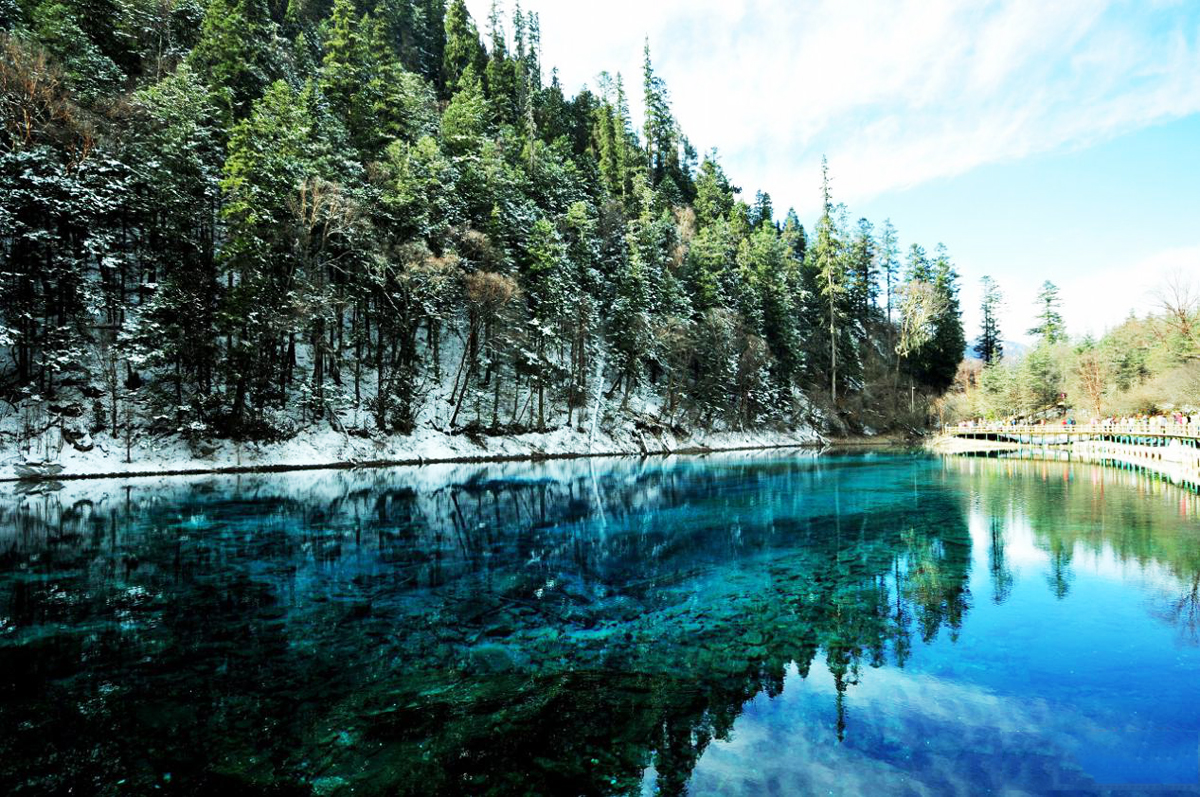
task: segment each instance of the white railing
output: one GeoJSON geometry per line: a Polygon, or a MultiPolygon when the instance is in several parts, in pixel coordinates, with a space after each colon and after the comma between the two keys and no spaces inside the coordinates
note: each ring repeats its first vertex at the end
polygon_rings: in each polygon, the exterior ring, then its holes
{"type": "Polygon", "coordinates": [[[972,422],[944,426],[943,431],[947,434],[961,436],[973,436],[981,434],[1028,435],[1040,435],[1121,434],[1200,439],[1200,423],[1180,423],[1166,417],[1160,421],[1156,419],[1133,421],[1106,422],[1100,421],[1076,424],[1051,423],[1034,425],[1024,424],[1009,424],[996,422],[978,423],[972,422]]]}

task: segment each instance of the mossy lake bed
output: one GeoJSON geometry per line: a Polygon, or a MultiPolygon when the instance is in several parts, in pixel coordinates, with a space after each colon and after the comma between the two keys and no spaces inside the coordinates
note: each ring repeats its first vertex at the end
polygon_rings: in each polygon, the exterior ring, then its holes
{"type": "Polygon", "coordinates": [[[4,793],[185,794],[244,791],[273,794],[646,794],[877,793],[1197,786],[1200,687],[1200,496],[1148,476],[1077,463],[935,457],[919,452],[861,451],[852,453],[756,452],[642,459],[575,460],[77,483],[45,495],[8,492],[0,505],[0,781],[4,793]]]}

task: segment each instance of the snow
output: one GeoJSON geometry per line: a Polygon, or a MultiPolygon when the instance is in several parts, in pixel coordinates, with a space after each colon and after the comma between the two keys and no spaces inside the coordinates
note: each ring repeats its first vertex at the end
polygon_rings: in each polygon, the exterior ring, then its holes
{"type": "MultiPolygon", "coordinates": [[[[337,468],[355,466],[515,460],[776,448],[823,445],[824,439],[811,427],[802,425],[791,431],[765,429],[745,431],[723,428],[672,433],[677,419],[668,417],[663,396],[653,386],[643,383],[622,398],[603,398],[604,389],[612,382],[603,374],[607,351],[599,351],[599,368],[588,387],[589,400],[569,417],[561,400],[546,414],[548,432],[484,437],[448,433],[454,413],[459,361],[465,345],[464,336],[448,330],[441,341],[441,369],[426,369],[416,383],[415,431],[408,435],[386,434],[375,429],[370,411],[345,388],[327,388],[329,406],[337,422],[307,423],[296,402],[270,412],[275,428],[296,433],[279,443],[244,443],[205,437],[206,427],[201,421],[181,421],[180,433],[155,436],[140,422],[130,444],[128,463],[124,436],[90,429],[84,419],[54,419],[43,396],[31,396],[0,419],[0,439],[24,442],[21,451],[9,441],[0,464],[0,481],[16,478],[12,466],[27,460],[54,462],[64,467],[57,479],[92,477],[337,468]],[[30,441],[22,428],[50,428],[30,441]],[[74,446],[62,438],[62,426],[73,428],[74,446]],[[204,442],[193,449],[183,434],[204,442]]],[[[373,396],[378,389],[373,371],[361,373],[360,396],[373,396]]],[[[296,352],[299,371],[309,369],[310,347],[299,342],[296,352]]],[[[490,403],[491,395],[472,390],[464,406],[490,403]]],[[[532,423],[532,400],[522,422],[532,423]]],[[[810,415],[819,418],[819,412],[810,407],[810,415]]],[[[146,418],[142,406],[134,413],[146,418]]],[[[424,360],[432,355],[422,347],[424,360]]],[[[308,391],[302,382],[298,392],[308,391]]]]}
{"type": "MultiPolygon", "coordinates": [[[[425,426],[411,434],[357,438],[330,429],[303,431],[288,441],[271,444],[213,441],[214,452],[197,457],[185,440],[173,436],[155,440],[134,440],[127,463],[125,442],[104,432],[93,435],[91,450],[83,451],[64,443],[54,460],[65,468],[57,478],[332,468],[352,466],[445,463],[624,455],[659,455],[690,452],[817,446],[825,442],[815,431],[805,428],[789,432],[767,431],[700,431],[676,437],[672,432],[656,433],[639,429],[631,418],[611,429],[598,428],[593,440],[587,423],[540,433],[472,439],[464,435],[450,435],[425,426]]],[[[2,479],[15,478],[11,465],[24,460],[23,451],[6,459],[2,479]]],[[[43,441],[37,448],[60,449],[60,443],[43,441]]]]}

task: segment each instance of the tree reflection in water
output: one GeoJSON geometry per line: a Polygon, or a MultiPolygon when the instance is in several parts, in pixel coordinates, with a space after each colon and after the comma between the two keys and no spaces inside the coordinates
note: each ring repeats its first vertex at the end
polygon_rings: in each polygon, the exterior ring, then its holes
{"type": "Polygon", "coordinates": [[[1200,644],[1200,495],[1188,484],[1174,484],[1167,475],[1118,461],[1102,463],[1039,460],[1003,456],[946,458],[946,468],[968,477],[973,500],[992,523],[990,562],[994,576],[996,601],[1011,590],[1012,581],[1003,564],[1007,525],[1027,526],[1049,558],[1047,585],[1056,598],[1066,598],[1073,578],[1072,561],[1077,555],[1110,556],[1119,563],[1162,568],[1171,578],[1159,580],[1172,586],[1157,596],[1154,614],[1175,624],[1183,641],[1200,644]],[[1038,483],[1038,490],[1029,489],[1030,481],[1038,483]]]}
{"type": "MultiPolygon", "coordinates": [[[[110,485],[68,485],[59,495],[14,497],[4,504],[0,530],[0,785],[115,794],[165,788],[179,794],[250,788],[273,793],[637,793],[650,770],[660,794],[683,794],[699,759],[715,740],[727,739],[749,700],[782,693],[787,675],[831,677],[837,739],[854,734],[853,691],[879,667],[903,667],[939,638],[956,639],[971,605],[971,507],[1008,522],[1025,510],[1046,550],[1061,551],[1061,583],[1070,584],[1071,553],[1100,539],[1078,524],[1038,526],[1039,508],[1025,505],[1002,473],[984,478],[966,468],[1005,465],[893,455],[822,458],[754,455],[638,461],[560,462],[131,483],[119,492],[110,485]]],[[[1121,554],[1172,561],[1135,506],[1095,509],[1129,513],[1134,532],[1105,525],[1099,534],[1121,554]]],[[[1015,584],[1002,525],[990,527],[987,560],[993,602],[1003,603],[1015,584]]],[[[1089,499],[1067,481],[1070,512],[1085,512],[1089,499]]],[[[1179,571],[1196,574],[1195,553],[1179,571]]]]}

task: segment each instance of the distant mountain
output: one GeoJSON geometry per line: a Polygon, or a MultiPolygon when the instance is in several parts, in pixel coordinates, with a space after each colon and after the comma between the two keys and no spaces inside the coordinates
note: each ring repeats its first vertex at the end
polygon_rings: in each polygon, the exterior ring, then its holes
{"type": "MultiPolygon", "coordinates": [[[[1024,355],[1029,349],[1027,345],[1014,341],[1002,340],[1003,358],[1007,360],[1018,359],[1024,355]]],[[[975,341],[968,342],[964,355],[965,359],[978,362],[981,358],[976,354],[975,349],[979,342],[977,338],[975,341]]]]}

